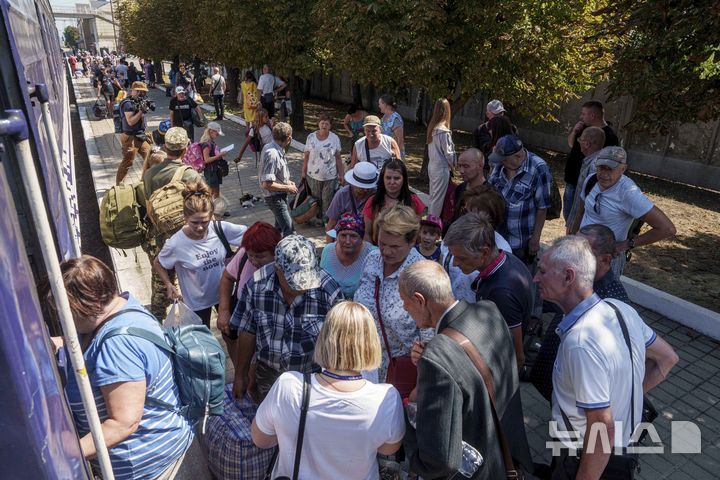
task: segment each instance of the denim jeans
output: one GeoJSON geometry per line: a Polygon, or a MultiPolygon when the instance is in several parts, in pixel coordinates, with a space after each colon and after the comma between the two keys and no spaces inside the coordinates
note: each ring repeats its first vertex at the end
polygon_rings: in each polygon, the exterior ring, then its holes
{"type": "Polygon", "coordinates": [[[563,219],[567,222],[569,216],[572,208],[576,189],[576,185],[566,184],[563,196],[563,219]]]}
{"type": "Polygon", "coordinates": [[[280,194],[274,194],[265,198],[265,201],[269,209],[273,212],[275,219],[275,225],[284,237],[293,233],[293,223],[290,215],[288,203],[287,194],[284,193],[280,194]]]}

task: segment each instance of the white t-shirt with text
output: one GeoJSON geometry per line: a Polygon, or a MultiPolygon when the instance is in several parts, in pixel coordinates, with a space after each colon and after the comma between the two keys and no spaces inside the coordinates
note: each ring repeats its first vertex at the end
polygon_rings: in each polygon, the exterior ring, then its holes
{"type": "MultiPolygon", "coordinates": [[[[208,226],[207,236],[201,240],[195,240],[188,237],[182,229],[175,233],[164,245],[158,257],[160,264],[166,269],[175,269],[184,303],[195,312],[218,304],[220,283],[225,264],[226,251],[211,222],[208,226]]],[[[227,222],[220,222],[224,233],[230,245],[235,247],[239,246],[247,227],[227,222]]]]}

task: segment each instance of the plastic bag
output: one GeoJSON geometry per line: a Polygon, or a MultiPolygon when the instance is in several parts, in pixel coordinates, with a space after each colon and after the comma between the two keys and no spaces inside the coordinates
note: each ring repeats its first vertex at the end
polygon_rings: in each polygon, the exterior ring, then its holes
{"type": "Polygon", "coordinates": [[[202,325],[202,319],[196,314],[182,301],[175,301],[172,306],[170,312],[162,326],[168,327],[192,325],[202,325]]]}

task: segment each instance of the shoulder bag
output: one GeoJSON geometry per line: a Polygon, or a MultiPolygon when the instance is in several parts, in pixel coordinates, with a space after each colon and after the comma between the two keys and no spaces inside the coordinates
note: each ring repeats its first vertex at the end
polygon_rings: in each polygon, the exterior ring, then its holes
{"type": "MultiPolygon", "coordinates": [[[[639,461],[637,453],[630,453],[616,454],[614,448],[606,466],[602,474],[601,478],[605,480],[632,480],[639,469],[639,461]]],[[[632,360],[632,347],[627,326],[620,311],[615,305],[610,302],[604,302],[614,310],[620,325],[624,339],[630,355],[631,367],[631,398],[630,409],[632,429],[636,427],[635,420],[634,407],[635,403],[634,388],[634,364],[632,360]]],[[[575,478],[579,469],[582,452],[578,451],[578,456],[568,456],[563,463],[565,478],[571,479],[575,478]]],[[[565,412],[560,409],[563,420],[568,431],[575,431],[570,421],[565,412]]]]}
{"type": "Polygon", "coordinates": [[[469,339],[464,335],[458,331],[452,328],[445,328],[440,333],[449,337],[461,346],[474,365],[483,380],[485,384],[490,402],[493,420],[506,471],[506,477],[508,480],[521,479],[529,480],[534,477],[515,467],[510,451],[507,439],[502,428],[497,411],[493,380],[491,372],[487,363],[469,339]]]}
{"type": "Polygon", "coordinates": [[[389,361],[386,382],[393,385],[399,392],[402,398],[407,398],[416,385],[417,379],[417,371],[416,367],[412,362],[410,356],[404,356],[392,357],[391,350],[389,342],[382,317],[379,297],[380,293],[380,279],[376,276],[375,283],[375,291],[374,295],[378,321],[380,325],[389,361]]]}
{"type": "MultiPolygon", "coordinates": [[[[311,373],[304,373],[303,377],[304,379],[301,411],[299,423],[298,433],[293,471],[292,480],[298,480],[301,454],[307,414],[311,390],[311,373]]],[[[279,449],[276,449],[263,480],[270,480],[279,449]]],[[[285,476],[275,477],[275,480],[290,480],[290,477],[285,476]]]]}

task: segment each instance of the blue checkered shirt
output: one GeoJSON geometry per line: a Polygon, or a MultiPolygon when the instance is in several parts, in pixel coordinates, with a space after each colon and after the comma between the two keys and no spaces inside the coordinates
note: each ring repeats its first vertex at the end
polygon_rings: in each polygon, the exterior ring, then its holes
{"type": "Polygon", "coordinates": [[[283,297],[273,264],[269,264],[255,272],[253,276],[245,285],[230,323],[241,332],[246,332],[256,336],[256,350],[257,360],[280,372],[291,371],[312,372],[315,343],[326,314],[335,303],[343,298],[339,285],[324,270],[320,270],[321,283],[318,288],[308,290],[294,299],[292,305],[288,306],[283,297]]]}
{"type": "Polygon", "coordinates": [[[258,406],[246,395],[242,400],[234,400],[232,393],[232,384],[225,385],[224,412],[223,416],[211,416],[207,418],[205,434],[200,437],[204,443],[208,453],[208,466],[215,477],[227,480],[258,479],[263,478],[268,469],[275,449],[260,449],[254,445],[251,435],[251,425],[257,411],[258,406]]]}
{"type": "Polygon", "coordinates": [[[537,210],[550,208],[551,204],[551,184],[552,178],[550,170],[546,162],[537,155],[525,150],[527,155],[525,160],[514,177],[510,179],[506,174],[505,169],[501,163],[495,167],[488,181],[494,187],[502,194],[506,202],[506,218],[504,226],[498,227],[498,231],[505,237],[513,250],[527,247],[534,230],[537,210]]]}

